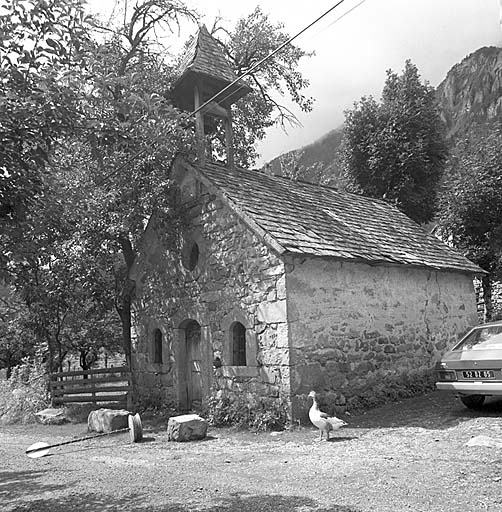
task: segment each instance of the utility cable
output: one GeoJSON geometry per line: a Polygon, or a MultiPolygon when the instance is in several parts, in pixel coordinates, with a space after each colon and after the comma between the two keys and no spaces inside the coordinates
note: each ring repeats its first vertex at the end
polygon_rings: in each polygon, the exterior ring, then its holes
{"type": "Polygon", "coordinates": [[[290,38],[262,59],[224,88],[192,112],[189,116],[190,117],[194,115],[221,95],[246,76],[253,72],[264,63],[276,54],[311,27],[344,2],[346,0],[339,0],[336,4],[329,9],[315,20],[301,30],[295,35],[290,38]]]}

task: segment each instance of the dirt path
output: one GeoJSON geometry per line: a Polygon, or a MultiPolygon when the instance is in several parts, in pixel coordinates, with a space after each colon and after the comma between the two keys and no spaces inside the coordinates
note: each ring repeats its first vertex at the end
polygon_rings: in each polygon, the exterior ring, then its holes
{"type": "Polygon", "coordinates": [[[25,447],[40,439],[54,444],[85,434],[85,424],[56,427],[26,426],[0,428],[0,511],[127,511],[170,512],[188,511],[291,512],[442,511],[455,512],[502,511],[502,402],[491,403],[481,412],[468,411],[448,394],[432,394],[379,408],[349,419],[350,426],[338,432],[337,437],[328,443],[317,441],[318,432],[307,428],[283,433],[258,435],[213,428],[209,440],[195,443],[168,443],[165,428],[149,431],[146,423],[143,443],[130,444],[126,433],[53,449],[51,456],[29,460],[24,454],[25,447]],[[498,442],[500,447],[466,445],[472,439],[489,443],[498,442]]]}

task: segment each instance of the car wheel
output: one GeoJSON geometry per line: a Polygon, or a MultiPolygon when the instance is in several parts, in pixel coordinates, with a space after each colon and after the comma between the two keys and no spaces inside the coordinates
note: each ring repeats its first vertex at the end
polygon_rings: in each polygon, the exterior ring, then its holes
{"type": "Polygon", "coordinates": [[[465,395],[460,397],[461,400],[465,406],[472,409],[476,409],[482,406],[485,400],[485,396],[483,395],[465,395]]]}

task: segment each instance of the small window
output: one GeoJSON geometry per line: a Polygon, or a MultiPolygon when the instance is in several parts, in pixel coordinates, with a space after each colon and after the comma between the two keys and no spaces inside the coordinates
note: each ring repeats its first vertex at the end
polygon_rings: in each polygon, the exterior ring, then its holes
{"type": "Polygon", "coordinates": [[[199,251],[199,247],[197,243],[192,241],[187,243],[184,247],[182,251],[182,261],[183,265],[187,270],[192,271],[195,269],[199,261],[199,257],[200,253],[199,251]]]}
{"type": "Polygon", "coordinates": [[[162,333],[159,329],[155,329],[154,333],[153,348],[153,362],[156,363],[162,364],[163,362],[162,344],[162,333]]]}
{"type": "Polygon", "coordinates": [[[235,366],[246,366],[246,329],[241,323],[237,322],[232,326],[232,348],[233,352],[232,363],[235,366]]]}

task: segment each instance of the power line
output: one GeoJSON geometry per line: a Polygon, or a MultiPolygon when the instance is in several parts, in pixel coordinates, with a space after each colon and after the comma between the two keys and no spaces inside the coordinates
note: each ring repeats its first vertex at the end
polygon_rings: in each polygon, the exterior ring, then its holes
{"type": "MultiPolygon", "coordinates": [[[[275,55],[310,28],[342,4],[346,0],[339,0],[336,4],[331,7],[321,15],[283,43],[269,54],[254,65],[248,70],[233,81],[189,114],[188,118],[193,116],[213,101],[239,82],[246,76],[250,74],[275,55]]],[[[97,184],[100,186],[127,166],[142,155],[156,143],[160,140],[160,136],[144,148],[136,153],[124,163],[107,175],[97,184]]],[[[367,0],[363,0],[332,23],[330,25],[332,25],[366,1],[367,0]]],[[[244,86],[241,83],[240,88],[244,86]]],[[[228,97],[230,93],[225,96],[228,97]]]]}
{"type": "Polygon", "coordinates": [[[344,2],[346,0],[339,0],[338,2],[319,17],[286,41],[268,55],[254,65],[242,75],[236,79],[192,112],[189,116],[190,117],[194,115],[217,98],[222,94],[229,89],[243,78],[253,72],[264,63],[276,54],[311,27],[319,21],[344,2]]]}

